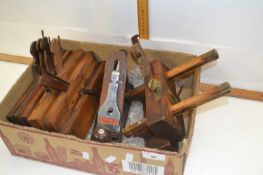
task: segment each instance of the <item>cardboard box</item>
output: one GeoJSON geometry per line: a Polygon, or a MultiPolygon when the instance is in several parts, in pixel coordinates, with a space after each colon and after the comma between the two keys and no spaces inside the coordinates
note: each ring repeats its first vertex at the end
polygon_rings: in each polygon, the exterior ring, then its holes
{"type": "MultiPolygon", "coordinates": [[[[17,81],[0,104],[0,134],[9,151],[14,155],[52,164],[93,173],[98,174],[131,174],[135,173],[140,174],[150,174],[159,175],[163,174],[168,175],[182,175],[193,132],[195,117],[195,109],[185,114],[185,118],[187,134],[186,138],[180,143],[180,152],[175,152],[163,151],[155,149],[136,147],[120,143],[100,143],[92,141],[79,139],[74,136],[60,134],[41,130],[29,127],[25,127],[7,122],[6,117],[11,108],[22,95],[30,83],[33,79],[31,67],[29,67],[17,81]]],[[[87,43],[63,40],[62,45],[64,49],[75,49],[92,50],[95,54],[96,58],[100,60],[106,59],[111,52],[121,49],[128,50],[128,55],[129,69],[134,68],[136,65],[131,57],[128,46],[122,46],[105,44],[87,43]]],[[[153,50],[145,49],[147,56],[151,59],[161,59],[168,67],[173,67],[193,57],[193,55],[175,52],[153,50]]],[[[188,97],[194,94],[198,93],[200,69],[196,69],[191,77],[187,79],[186,87],[183,91],[184,98],[188,97]]]]}

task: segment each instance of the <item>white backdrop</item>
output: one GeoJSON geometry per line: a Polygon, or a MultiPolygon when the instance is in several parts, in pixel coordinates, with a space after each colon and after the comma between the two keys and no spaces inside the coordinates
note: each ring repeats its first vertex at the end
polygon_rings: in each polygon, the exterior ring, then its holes
{"type": "MultiPolygon", "coordinates": [[[[213,48],[218,49],[220,56],[218,63],[212,65],[210,70],[205,68],[202,77],[204,82],[218,83],[227,80],[234,86],[259,90],[263,91],[263,48],[263,0],[186,0],[150,0],[150,31],[151,41],[143,41],[142,45],[146,47],[173,50],[199,54],[213,48]]],[[[55,37],[58,33],[64,38],[86,41],[126,44],[130,44],[129,37],[138,32],[137,23],[136,0],[22,0],[0,0],[0,52],[29,56],[29,47],[31,42],[40,36],[40,30],[44,29],[48,35],[55,37]]],[[[263,175],[262,159],[263,135],[262,125],[263,119],[262,103],[227,97],[223,97],[198,108],[193,140],[185,170],[185,175],[223,175],[245,175],[249,174],[256,175],[263,175]]],[[[11,156],[0,140],[0,174],[17,174],[18,169],[20,174],[85,174],[79,172],[11,156]],[[12,168],[15,163],[16,168],[12,168]]],[[[24,70],[26,66],[1,62],[0,67],[0,100],[24,70]]]]}
{"type": "MultiPolygon", "coordinates": [[[[150,28],[150,33],[151,41],[147,41],[143,42],[143,46],[156,48],[171,49],[195,54],[199,54],[213,48],[219,49],[220,58],[216,65],[209,69],[206,69],[202,74],[202,82],[219,83],[227,80],[235,87],[263,90],[263,33],[263,1],[259,0],[223,0],[219,1],[211,0],[190,0],[186,1],[178,0],[149,0],[150,28]]],[[[64,38],[86,41],[104,42],[129,44],[129,37],[138,32],[137,17],[136,0],[37,0],[0,0],[0,52],[5,53],[10,53],[22,55],[29,55],[29,46],[32,40],[40,36],[40,29],[44,29],[48,35],[55,37],[58,33],[64,38]]]]}

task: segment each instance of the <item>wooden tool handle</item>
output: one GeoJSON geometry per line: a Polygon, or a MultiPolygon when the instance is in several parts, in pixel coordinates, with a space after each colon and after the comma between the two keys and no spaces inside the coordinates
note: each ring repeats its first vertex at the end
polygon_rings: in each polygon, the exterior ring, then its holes
{"type": "MultiPolygon", "coordinates": [[[[228,96],[234,97],[247,99],[254,100],[263,101],[263,92],[251,90],[235,88],[232,88],[231,92],[228,96]]],[[[203,92],[208,90],[214,87],[214,85],[202,83],[200,83],[200,91],[203,92]]]]}
{"type": "Polygon", "coordinates": [[[138,64],[146,82],[147,82],[149,78],[152,74],[152,70],[151,69],[150,64],[143,50],[143,49],[140,44],[138,39],[139,35],[134,35],[131,39],[132,43],[131,52],[133,56],[133,57],[138,64]]]}
{"type": "Polygon", "coordinates": [[[52,90],[60,91],[64,92],[67,91],[68,87],[69,87],[69,83],[54,75],[47,72],[41,76],[38,81],[41,85],[47,88],[54,89],[52,90]]]}
{"type": "Polygon", "coordinates": [[[215,60],[219,58],[217,51],[214,49],[210,51],[199,56],[195,57],[187,62],[177,66],[176,67],[172,69],[167,72],[166,72],[165,76],[168,78],[170,78],[181,75],[187,72],[210,62],[215,60]]]}
{"type": "Polygon", "coordinates": [[[226,82],[214,87],[209,90],[198,95],[196,95],[171,106],[170,107],[170,112],[175,113],[179,113],[184,112],[198,106],[215,99],[228,94],[231,92],[231,88],[228,82],[226,82]]]}
{"type": "Polygon", "coordinates": [[[144,97],[145,88],[144,85],[142,85],[129,91],[125,94],[125,100],[129,100],[133,99],[132,100],[136,99],[140,99],[144,97]]]}

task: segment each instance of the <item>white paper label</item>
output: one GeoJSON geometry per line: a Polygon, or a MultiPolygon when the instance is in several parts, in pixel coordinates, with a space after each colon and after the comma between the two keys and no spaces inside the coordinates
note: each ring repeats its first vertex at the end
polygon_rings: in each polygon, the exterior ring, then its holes
{"type": "Polygon", "coordinates": [[[129,153],[127,153],[125,157],[125,160],[128,161],[132,162],[133,160],[133,156],[134,158],[133,154],[129,153]]]}
{"type": "Polygon", "coordinates": [[[137,162],[132,162],[124,160],[122,160],[123,171],[137,174],[144,175],[164,175],[164,167],[148,164],[137,162]]]}
{"type": "Polygon", "coordinates": [[[161,161],[165,161],[166,155],[155,153],[142,151],[142,157],[148,159],[161,161]]]}
{"type": "Polygon", "coordinates": [[[112,156],[108,156],[105,160],[107,163],[111,163],[116,160],[116,157],[112,156]]]}
{"type": "Polygon", "coordinates": [[[89,160],[89,153],[87,152],[82,152],[82,157],[87,160],[89,160]]]}

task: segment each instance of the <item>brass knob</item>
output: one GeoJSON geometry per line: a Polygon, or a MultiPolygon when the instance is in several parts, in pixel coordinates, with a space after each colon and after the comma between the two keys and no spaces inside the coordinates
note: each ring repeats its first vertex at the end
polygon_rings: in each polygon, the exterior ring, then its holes
{"type": "Polygon", "coordinates": [[[160,81],[159,81],[155,79],[150,79],[148,82],[148,88],[152,91],[156,93],[159,93],[161,89],[161,85],[160,81]]]}

